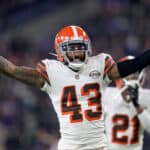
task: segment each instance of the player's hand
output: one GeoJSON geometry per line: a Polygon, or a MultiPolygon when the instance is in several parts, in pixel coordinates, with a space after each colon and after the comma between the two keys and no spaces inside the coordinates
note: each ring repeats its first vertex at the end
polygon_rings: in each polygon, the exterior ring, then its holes
{"type": "Polygon", "coordinates": [[[129,101],[130,103],[131,101],[136,108],[139,104],[138,103],[139,91],[139,87],[136,83],[134,86],[128,85],[127,86],[122,92],[122,95],[124,100],[129,103],[129,101]]]}

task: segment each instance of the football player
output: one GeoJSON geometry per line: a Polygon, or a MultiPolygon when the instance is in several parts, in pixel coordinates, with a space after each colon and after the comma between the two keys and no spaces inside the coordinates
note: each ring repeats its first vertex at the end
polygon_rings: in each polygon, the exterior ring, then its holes
{"type": "Polygon", "coordinates": [[[36,69],[22,66],[17,66],[13,64],[2,56],[0,58],[0,72],[10,77],[28,84],[33,86],[39,88],[47,93],[51,99],[55,110],[57,114],[60,125],[60,129],[61,137],[59,143],[58,150],[103,150],[106,146],[106,138],[104,128],[104,115],[103,111],[102,98],[105,88],[109,82],[109,80],[114,80],[128,75],[138,70],[140,70],[150,64],[150,50],[146,51],[140,56],[133,60],[129,60],[124,62],[116,63],[114,61],[110,55],[103,53],[95,56],[91,56],[92,52],[91,41],[87,34],[81,27],[77,26],[70,25],[65,27],[60,30],[56,36],[55,41],[55,47],[57,55],[57,60],[46,59],[39,62],[36,69]]]}
{"type": "MultiPolygon", "coordinates": [[[[106,92],[103,97],[105,114],[105,125],[106,133],[108,141],[108,150],[142,150],[143,146],[144,130],[148,131],[150,134],[150,108],[148,108],[148,107],[150,103],[149,101],[150,91],[145,89],[141,88],[141,85],[143,81],[145,76],[144,71],[139,72],[130,75],[125,78],[126,79],[116,81],[117,86],[116,88],[112,87],[107,88],[106,92]]],[[[128,59],[133,59],[133,56],[128,56],[128,59]]]]}

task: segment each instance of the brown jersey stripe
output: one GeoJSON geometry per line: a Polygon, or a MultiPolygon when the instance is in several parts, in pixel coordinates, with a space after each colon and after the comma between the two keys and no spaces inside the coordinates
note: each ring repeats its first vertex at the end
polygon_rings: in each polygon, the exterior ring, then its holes
{"type": "Polygon", "coordinates": [[[37,66],[37,69],[41,70],[41,72],[42,72],[47,76],[48,76],[46,70],[41,69],[41,67],[37,66]]]}
{"type": "Polygon", "coordinates": [[[42,75],[46,80],[49,84],[50,83],[46,69],[45,64],[41,62],[39,63],[38,64],[36,70],[36,71],[42,75]]]}
{"type": "Polygon", "coordinates": [[[50,84],[50,83],[47,73],[43,72],[41,72],[43,71],[38,68],[36,68],[36,71],[42,75],[46,81],[50,84]]]}
{"type": "Polygon", "coordinates": [[[105,66],[108,66],[111,62],[111,58],[107,57],[105,61],[105,66]]]}
{"type": "Polygon", "coordinates": [[[106,73],[109,72],[109,71],[113,66],[115,63],[113,59],[109,57],[106,57],[105,62],[105,64],[104,75],[108,74],[106,73]]]}
{"type": "Polygon", "coordinates": [[[46,69],[45,65],[44,65],[41,63],[39,63],[37,67],[39,67],[41,70],[46,71],[46,69]]]}
{"type": "Polygon", "coordinates": [[[113,66],[114,66],[115,62],[114,62],[106,68],[104,72],[104,76],[105,75],[110,71],[113,66]]]}

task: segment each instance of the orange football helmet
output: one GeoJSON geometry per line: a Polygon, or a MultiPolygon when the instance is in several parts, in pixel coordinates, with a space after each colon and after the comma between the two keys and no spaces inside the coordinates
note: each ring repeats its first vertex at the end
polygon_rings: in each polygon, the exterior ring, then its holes
{"type": "MultiPolygon", "coordinates": [[[[78,26],[71,25],[63,28],[58,32],[55,38],[55,42],[54,45],[57,55],[57,59],[60,61],[65,63],[70,67],[75,70],[79,70],[83,65],[83,64],[87,62],[88,56],[90,56],[92,52],[91,46],[91,42],[87,34],[82,28],[78,26]],[[76,58],[76,53],[78,53],[82,55],[82,59],[79,60],[79,57],[76,58]],[[72,58],[70,58],[70,54],[71,52],[72,58]]],[[[80,57],[81,59],[81,56],[80,57]]]]}

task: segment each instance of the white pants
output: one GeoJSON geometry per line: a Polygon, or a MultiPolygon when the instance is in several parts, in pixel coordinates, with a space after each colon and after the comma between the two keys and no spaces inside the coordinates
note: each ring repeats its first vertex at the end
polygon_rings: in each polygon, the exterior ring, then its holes
{"type": "Polygon", "coordinates": [[[107,150],[107,147],[101,146],[98,145],[98,142],[97,145],[90,145],[92,144],[86,145],[88,144],[77,145],[68,143],[60,142],[59,142],[58,146],[58,150],[107,150]]]}

